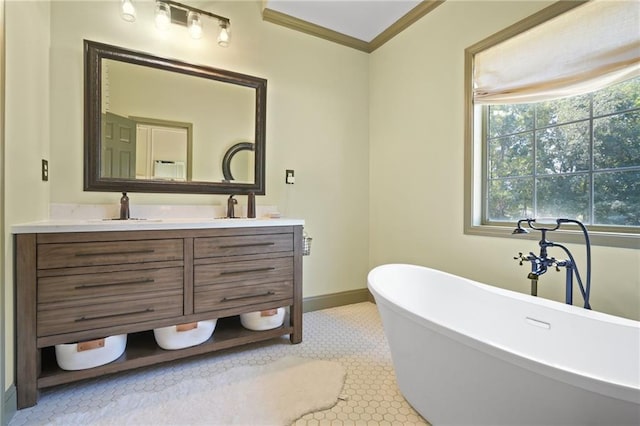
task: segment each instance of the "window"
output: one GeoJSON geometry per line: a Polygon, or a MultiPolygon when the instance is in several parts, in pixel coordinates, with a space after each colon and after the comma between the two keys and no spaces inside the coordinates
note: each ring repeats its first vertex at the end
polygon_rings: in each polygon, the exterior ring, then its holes
{"type": "Polygon", "coordinates": [[[523,217],[563,217],[574,218],[588,225],[640,227],[640,77],[588,94],[539,103],[491,105],[483,107],[485,120],[483,128],[485,159],[483,177],[486,203],[484,223],[514,222],[523,217]]]}
{"type": "MultiPolygon", "coordinates": [[[[519,218],[565,217],[580,220],[589,227],[595,244],[640,248],[640,35],[637,31],[640,21],[636,3],[594,0],[589,2],[559,2],[465,50],[466,108],[465,144],[465,232],[469,234],[507,236],[519,218]]],[[[573,241],[570,232],[565,241],[573,241]]]]}

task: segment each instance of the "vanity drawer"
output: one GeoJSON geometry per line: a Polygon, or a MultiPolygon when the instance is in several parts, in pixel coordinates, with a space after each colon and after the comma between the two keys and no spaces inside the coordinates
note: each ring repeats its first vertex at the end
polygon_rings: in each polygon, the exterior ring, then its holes
{"type": "Polygon", "coordinates": [[[63,268],[71,267],[137,263],[176,260],[183,260],[183,239],[166,239],[164,240],[114,241],[100,242],[74,243],[38,244],[37,265],[38,269],[63,268]]]}
{"type": "Polygon", "coordinates": [[[196,313],[200,313],[219,310],[226,310],[233,309],[237,313],[244,313],[252,309],[243,309],[244,307],[274,301],[280,306],[291,305],[293,300],[293,291],[292,280],[286,281],[278,281],[266,283],[249,285],[244,285],[240,283],[229,283],[213,286],[209,286],[197,288],[195,292],[194,305],[194,309],[196,313]]]}
{"type": "Polygon", "coordinates": [[[219,237],[206,237],[194,239],[194,258],[202,258],[232,256],[270,253],[279,252],[288,252],[293,251],[293,234],[288,233],[284,234],[276,234],[254,235],[219,237]]]}
{"type": "Polygon", "coordinates": [[[281,258],[274,258],[232,262],[227,261],[208,264],[199,264],[194,267],[194,286],[197,288],[201,286],[214,285],[232,282],[241,282],[245,284],[256,284],[262,282],[267,282],[277,280],[291,280],[293,275],[293,257],[283,257],[281,258]]]}
{"type": "Polygon", "coordinates": [[[90,299],[98,297],[139,294],[151,292],[155,294],[173,290],[183,291],[183,267],[178,267],[168,268],[148,269],[128,271],[74,275],[67,275],[39,278],[38,280],[37,295],[39,304],[66,301],[90,299]]]}
{"type": "Polygon", "coordinates": [[[163,296],[143,297],[127,301],[119,300],[102,301],[94,298],[95,304],[82,303],[62,309],[58,303],[38,306],[37,323],[37,336],[45,336],[131,324],[153,320],[179,316],[183,315],[183,297],[181,292],[175,294],[163,296]]]}

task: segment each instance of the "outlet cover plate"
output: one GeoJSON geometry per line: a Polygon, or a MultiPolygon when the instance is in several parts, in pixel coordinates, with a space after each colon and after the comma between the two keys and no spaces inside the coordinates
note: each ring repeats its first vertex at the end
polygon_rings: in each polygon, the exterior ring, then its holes
{"type": "Polygon", "coordinates": [[[44,159],[42,159],[42,163],[41,168],[42,172],[42,181],[48,181],[49,173],[48,165],[48,161],[44,159]]]}

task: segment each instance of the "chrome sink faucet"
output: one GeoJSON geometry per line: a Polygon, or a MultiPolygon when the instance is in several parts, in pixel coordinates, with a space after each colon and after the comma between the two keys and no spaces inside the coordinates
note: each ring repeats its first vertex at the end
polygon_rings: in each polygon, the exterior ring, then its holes
{"type": "Polygon", "coordinates": [[[226,217],[229,218],[235,218],[235,205],[239,202],[235,199],[233,194],[231,195],[230,195],[227,201],[227,213],[226,217]]]}

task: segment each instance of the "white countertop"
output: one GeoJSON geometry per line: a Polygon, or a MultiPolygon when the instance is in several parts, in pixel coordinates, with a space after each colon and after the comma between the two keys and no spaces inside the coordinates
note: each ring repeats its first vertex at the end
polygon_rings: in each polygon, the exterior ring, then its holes
{"type": "Polygon", "coordinates": [[[218,219],[212,218],[171,218],[153,219],[139,219],[121,220],[97,219],[51,220],[12,225],[11,232],[15,234],[32,233],[83,232],[122,231],[194,229],[225,228],[282,226],[304,225],[304,220],[285,218],[258,218],[254,219],[244,218],[227,219],[223,218],[218,219]]]}

